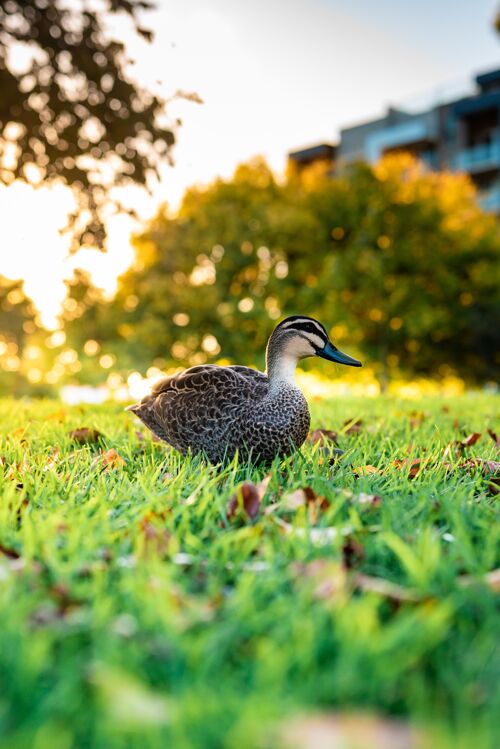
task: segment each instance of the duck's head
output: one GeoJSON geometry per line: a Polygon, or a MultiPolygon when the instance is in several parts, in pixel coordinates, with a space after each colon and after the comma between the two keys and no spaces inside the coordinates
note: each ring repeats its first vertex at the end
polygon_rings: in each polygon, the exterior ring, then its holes
{"type": "Polygon", "coordinates": [[[342,352],[332,343],[324,326],[313,318],[302,315],[293,315],[280,322],[273,332],[269,340],[267,350],[267,367],[269,376],[281,375],[281,379],[291,380],[297,361],[306,357],[317,356],[333,362],[356,367],[362,366],[361,362],[342,352]]]}

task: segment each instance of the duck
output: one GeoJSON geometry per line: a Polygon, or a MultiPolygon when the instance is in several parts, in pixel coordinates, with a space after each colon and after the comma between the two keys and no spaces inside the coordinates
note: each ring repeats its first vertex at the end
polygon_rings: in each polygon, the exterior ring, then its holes
{"type": "Polygon", "coordinates": [[[268,341],[266,351],[266,373],[241,365],[221,366],[208,364],[195,366],[160,380],[140,402],[126,408],[141,420],[155,436],[183,454],[203,454],[213,465],[229,461],[237,454],[239,460],[249,460],[256,463],[272,463],[276,457],[283,458],[300,448],[308,435],[310,424],[310,414],[306,399],[294,380],[297,362],[307,357],[317,356],[332,362],[355,367],[362,366],[361,362],[342,352],[332,343],[324,326],[314,318],[301,315],[285,317],[274,329],[268,341]]]}

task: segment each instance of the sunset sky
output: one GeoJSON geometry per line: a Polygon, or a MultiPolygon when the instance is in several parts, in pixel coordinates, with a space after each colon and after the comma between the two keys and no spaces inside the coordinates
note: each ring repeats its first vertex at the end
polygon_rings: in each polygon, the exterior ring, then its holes
{"type": "MultiPolygon", "coordinates": [[[[449,91],[465,91],[474,73],[500,65],[499,43],[491,25],[497,3],[493,0],[422,0],[418,3],[393,0],[251,0],[158,0],[158,10],[145,16],[145,23],[157,32],[153,45],[133,41],[129,48],[132,57],[137,57],[133,75],[170,96],[178,89],[197,92],[205,103],[175,102],[170,111],[184,120],[175,150],[175,167],[166,169],[152,199],[137,198],[140,212],[146,219],[160,202],[168,201],[174,208],[188,185],[209,180],[218,175],[229,176],[237,163],[257,154],[263,154],[277,171],[283,169],[287,151],[319,140],[334,141],[340,127],[381,114],[388,104],[425,104],[449,91]]],[[[66,242],[58,235],[71,199],[61,191],[34,190],[22,184],[0,189],[0,273],[12,277],[23,277],[46,322],[52,323],[64,291],[63,279],[77,265],[91,268],[97,283],[111,290],[117,274],[126,268],[132,257],[128,237],[132,227],[128,219],[118,218],[110,229],[110,244],[107,256],[87,251],[68,260],[66,242]]],[[[127,28],[119,23],[114,32],[128,39],[127,28]]]]}

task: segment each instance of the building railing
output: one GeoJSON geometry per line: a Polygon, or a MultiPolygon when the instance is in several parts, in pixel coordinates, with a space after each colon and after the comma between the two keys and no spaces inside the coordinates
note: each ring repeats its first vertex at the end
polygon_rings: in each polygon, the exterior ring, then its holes
{"type": "Polygon", "coordinates": [[[454,160],[454,168],[461,171],[476,171],[482,169],[500,166],[500,139],[490,143],[477,145],[462,151],[457,154],[454,160]]]}
{"type": "Polygon", "coordinates": [[[479,202],[481,206],[485,211],[492,212],[500,213],[500,184],[494,186],[488,190],[483,192],[479,192],[479,202]]]}

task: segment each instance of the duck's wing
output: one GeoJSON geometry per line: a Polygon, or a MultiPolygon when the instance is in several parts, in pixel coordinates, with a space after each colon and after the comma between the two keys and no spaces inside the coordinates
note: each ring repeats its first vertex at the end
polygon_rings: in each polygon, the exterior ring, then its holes
{"type": "Polygon", "coordinates": [[[204,365],[193,367],[178,374],[164,379],[155,384],[150,395],[146,396],[139,404],[129,407],[157,436],[183,452],[192,447],[202,449],[211,434],[217,433],[220,438],[234,421],[236,414],[244,408],[246,402],[252,403],[264,397],[268,391],[268,378],[261,373],[246,367],[222,367],[214,365],[204,365]]]}
{"type": "Polygon", "coordinates": [[[268,387],[268,380],[267,376],[263,373],[259,371],[249,367],[238,365],[233,365],[227,368],[241,375],[257,385],[260,385],[268,387]]]}

